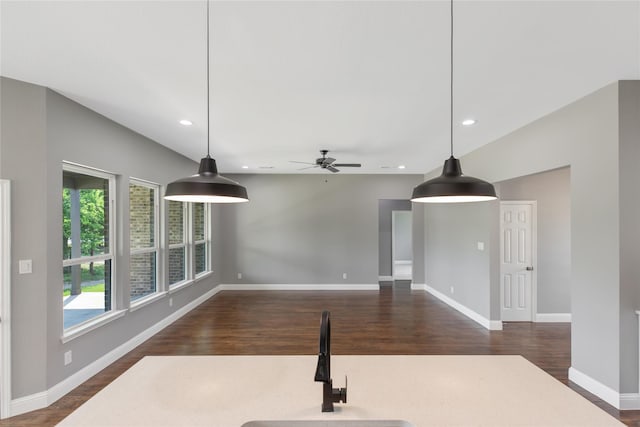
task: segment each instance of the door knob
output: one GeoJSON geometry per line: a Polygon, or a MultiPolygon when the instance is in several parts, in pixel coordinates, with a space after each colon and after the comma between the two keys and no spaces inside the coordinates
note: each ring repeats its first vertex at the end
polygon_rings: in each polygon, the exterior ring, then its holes
{"type": "Polygon", "coordinates": [[[525,270],[529,271],[533,271],[535,269],[531,266],[529,266],[525,268],[527,269],[525,270]]]}

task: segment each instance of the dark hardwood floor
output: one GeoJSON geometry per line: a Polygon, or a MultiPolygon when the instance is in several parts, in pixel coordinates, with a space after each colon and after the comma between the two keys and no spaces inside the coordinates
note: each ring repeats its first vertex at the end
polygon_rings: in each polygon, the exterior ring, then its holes
{"type": "MultiPolygon", "coordinates": [[[[221,292],[47,408],[1,421],[0,426],[53,426],[146,355],[261,355],[316,354],[321,310],[331,310],[332,354],[520,354],[565,384],[570,363],[570,325],[563,324],[506,323],[503,331],[490,332],[422,291],[410,291],[408,287],[384,287],[379,291],[338,292],[290,291],[273,291],[221,292]]],[[[640,426],[640,411],[618,411],[575,385],[569,386],[629,426],[640,426]]]]}

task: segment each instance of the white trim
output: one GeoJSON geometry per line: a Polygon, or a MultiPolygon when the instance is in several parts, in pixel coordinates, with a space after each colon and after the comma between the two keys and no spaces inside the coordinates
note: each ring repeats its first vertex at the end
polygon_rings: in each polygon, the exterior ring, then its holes
{"type": "Polygon", "coordinates": [[[71,327],[64,330],[63,334],[60,339],[62,343],[66,343],[74,339],[100,327],[125,315],[127,310],[112,310],[104,314],[93,318],[87,321],[71,327]]]}
{"type": "Polygon", "coordinates": [[[536,313],[534,322],[545,323],[570,323],[572,318],[571,317],[571,313],[536,313]]]}
{"type": "Polygon", "coordinates": [[[640,393],[620,393],[620,410],[640,410],[640,393]]]}
{"type": "Polygon", "coordinates": [[[156,292],[153,293],[138,299],[130,303],[129,312],[133,312],[143,307],[159,300],[165,297],[169,293],[165,291],[161,292],[156,292]]]}
{"type": "Polygon", "coordinates": [[[636,393],[620,393],[572,367],[570,367],[568,371],[568,379],[579,386],[620,410],[635,410],[640,409],[640,394],[636,393]]]}
{"type": "Polygon", "coordinates": [[[220,290],[239,291],[246,291],[267,290],[271,291],[278,290],[298,290],[327,291],[362,290],[380,290],[379,284],[221,284],[217,286],[220,290]]]}
{"type": "Polygon", "coordinates": [[[48,393],[45,391],[18,398],[10,401],[10,416],[14,416],[40,409],[44,408],[48,406],[47,399],[48,393]]]}
{"type": "Polygon", "coordinates": [[[10,181],[6,180],[0,180],[0,243],[1,247],[0,252],[0,314],[1,318],[0,329],[1,338],[0,343],[0,418],[6,418],[10,415],[11,392],[11,275],[11,212],[10,203],[11,199],[10,188],[10,181]]]}
{"type": "Polygon", "coordinates": [[[394,281],[393,276],[379,276],[378,279],[380,281],[394,281]]]}
{"type": "Polygon", "coordinates": [[[114,256],[110,253],[98,255],[90,256],[83,256],[79,258],[72,258],[63,260],[63,267],[86,264],[94,262],[99,262],[103,261],[112,260],[114,256]]]}
{"type": "Polygon", "coordinates": [[[195,283],[195,281],[190,279],[191,280],[185,280],[169,285],[169,289],[167,293],[172,294],[195,283]]]}
{"type": "Polygon", "coordinates": [[[27,412],[47,407],[120,358],[204,302],[219,292],[220,288],[216,287],[182,307],[152,326],[121,345],[62,381],[45,391],[22,397],[11,401],[11,407],[10,416],[15,416],[27,412]]]}
{"type": "Polygon", "coordinates": [[[422,289],[429,293],[458,311],[489,330],[503,330],[502,320],[490,320],[444,294],[426,284],[424,285],[412,285],[411,289],[422,289]]]}

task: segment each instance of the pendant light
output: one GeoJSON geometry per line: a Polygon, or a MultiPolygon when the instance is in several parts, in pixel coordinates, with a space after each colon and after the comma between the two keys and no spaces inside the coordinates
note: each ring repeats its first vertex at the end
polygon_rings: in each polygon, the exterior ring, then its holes
{"type": "Polygon", "coordinates": [[[442,174],[417,186],[413,190],[411,201],[425,203],[445,203],[474,202],[492,200],[497,198],[493,185],[480,179],[463,175],[459,160],[453,156],[453,75],[454,71],[453,66],[453,0],[450,3],[451,25],[450,48],[450,158],[445,161],[442,174]]]}
{"type": "Polygon", "coordinates": [[[209,113],[210,109],[209,96],[209,13],[209,0],[207,0],[207,16],[206,23],[207,31],[206,50],[206,66],[207,78],[206,82],[207,102],[207,156],[201,159],[199,169],[197,174],[169,183],[165,192],[165,199],[184,202],[215,203],[239,203],[248,201],[246,188],[234,181],[218,174],[215,159],[210,157],[210,122],[209,113]]]}

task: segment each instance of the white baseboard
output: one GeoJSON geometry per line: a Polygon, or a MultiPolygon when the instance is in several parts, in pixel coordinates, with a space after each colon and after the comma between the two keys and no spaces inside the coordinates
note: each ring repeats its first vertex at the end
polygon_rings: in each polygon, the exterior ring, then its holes
{"type": "Polygon", "coordinates": [[[569,380],[613,406],[619,410],[636,410],[640,409],[640,393],[620,393],[572,367],[570,367],[568,373],[569,380]]]}
{"type": "Polygon", "coordinates": [[[48,392],[44,391],[19,398],[11,400],[10,405],[10,413],[6,415],[3,414],[3,418],[7,418],[40,409],[44,408],[48,406],[48,392]]]}
{"type": "Polygon", "coordinates": [[[348,290],[379,290],[379,284],[222,284],[217,287],[221,290],[237,291],[276,290],[283,290],[287,291],[298,290],[325,291],[348,290]]]}
{"type": "Polygon", "coordinates": [[[169,325],[177,320],[222,290],[217,286],[169,315],[152,326],[67,378],[45,391],[11,400],[9,416],[14,416],[46,407],[50,405],[99,372],[169,325]]]}
{"type": "Polygon", "coordinates": [[[484,327],[489,330],[503,330],[502,321],[498,320],[492,320],[488,319],[483,316],[435,289],[426,284],[424,285],[412,285],[412,289],[422,289],[431,294],[437,298],[484,327]]]}
{"type": "Polygon", "coordinates": [[[392,281],[394,280],[393,276],[379,276],[378,280],[380,281],[389,282],[387,281],[392,281]]]}
{"type": "Polygon", "coordinates": [[[571,313],[535,313],[535,322],[544,323],[571,323],[571,313]]]}

